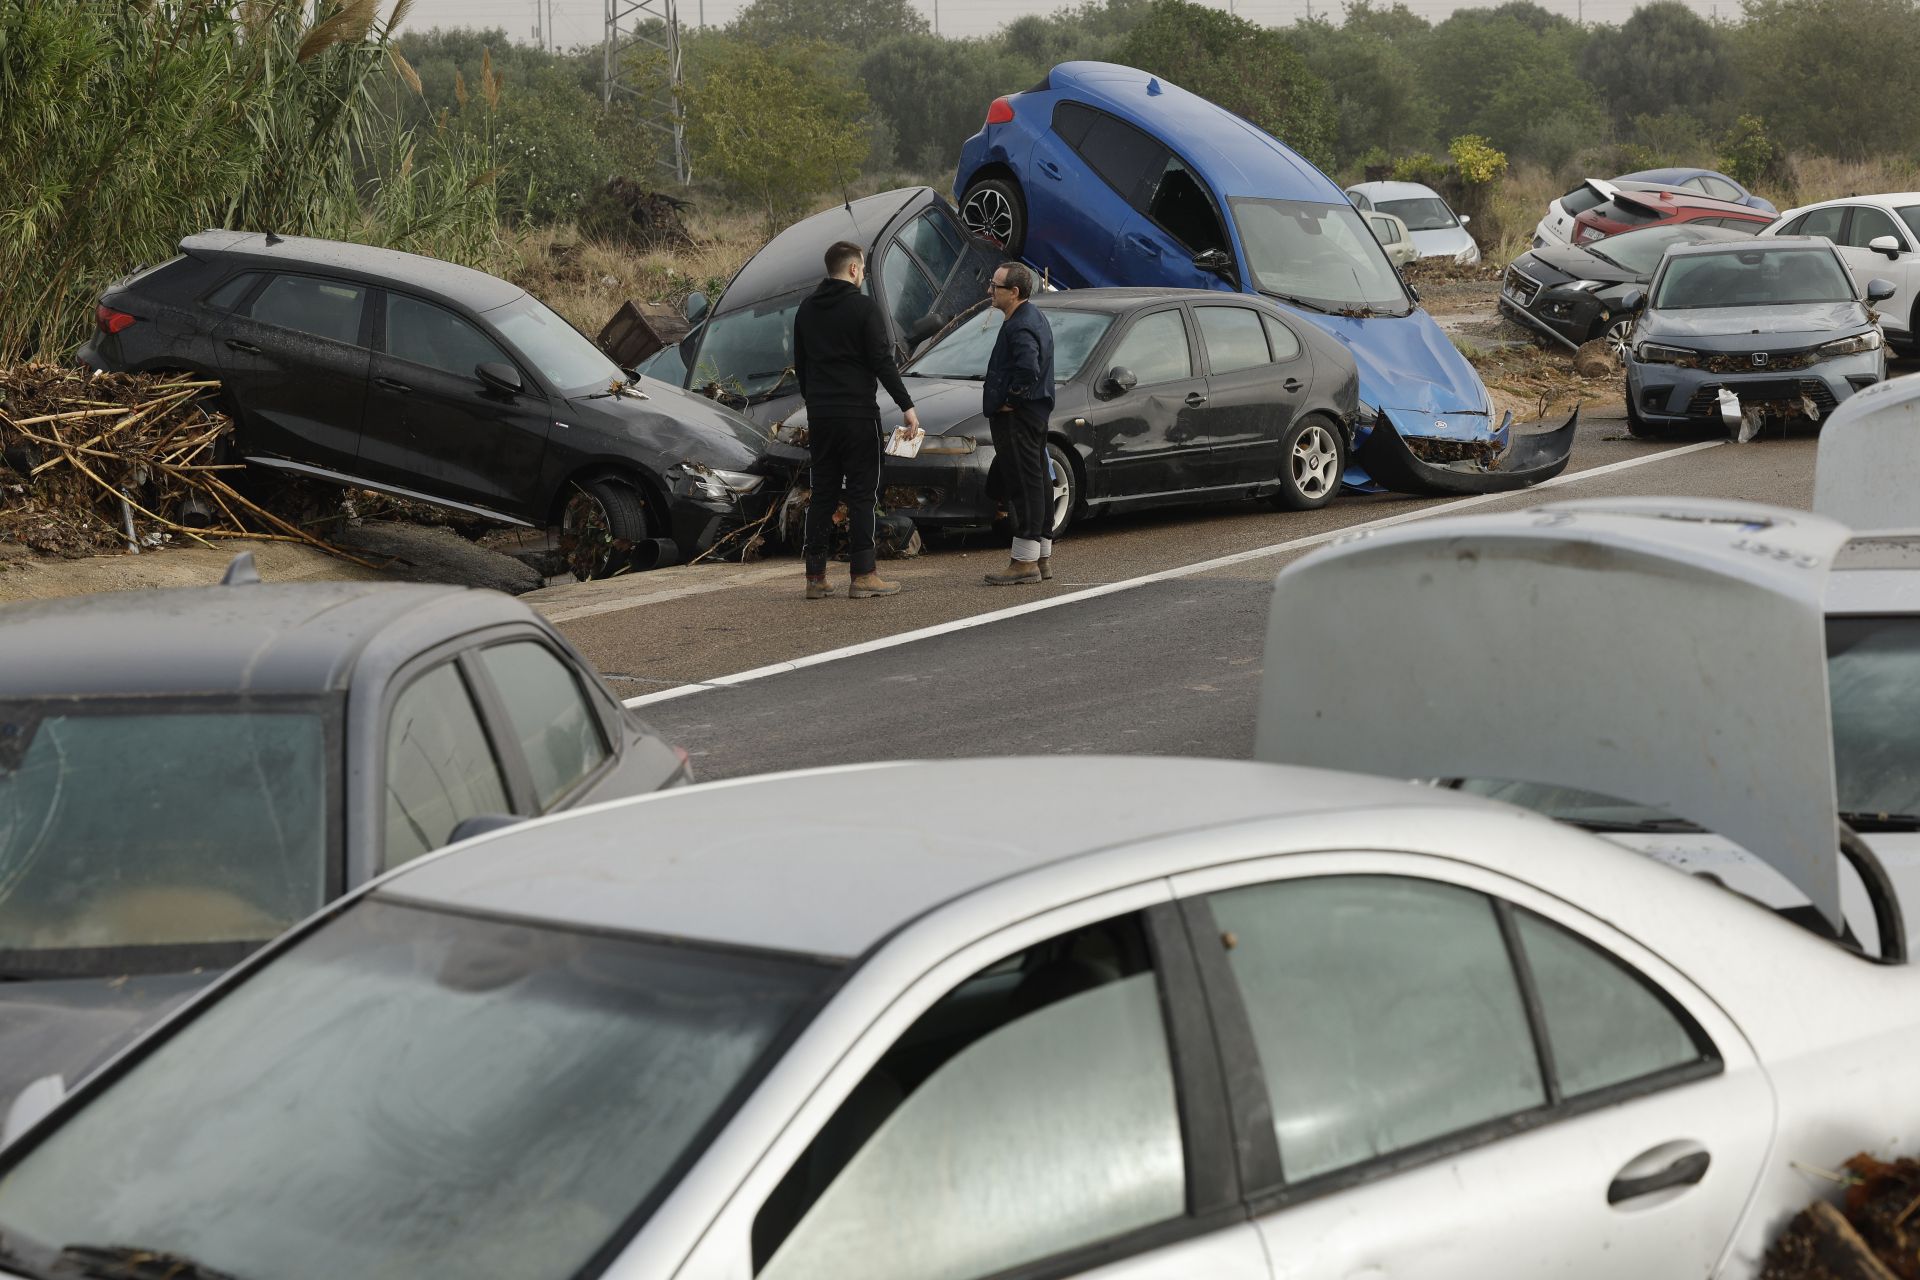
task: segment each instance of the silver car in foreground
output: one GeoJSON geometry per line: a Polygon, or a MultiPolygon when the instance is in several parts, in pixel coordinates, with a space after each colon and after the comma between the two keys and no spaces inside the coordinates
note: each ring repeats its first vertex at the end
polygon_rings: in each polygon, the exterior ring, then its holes
{"type": "MultiPolygon", "coordinates": [[[[1631,333],[1626,362],[1626,417],[1631,434],[1654,437],[1673,427],[1724,425],[1741,441],[1751,439],[1765,423],[1821,419],[1854,392],[1885,377],[1884,338],[1865,305],[1891,295],[1891,282],[1871,280],[1862,301],[1831,243],[1816,237],[1777,238],[1670,248],[1650,282],[1639,319],[1631,333]]],[[[1622,302],[1629,311],[1643,301],[1637,290],[1622,302]]]]}
{"type": "Polygon", "coordinates": [[[700,786],[539,820],[413,862],[299,927],[108,1066],[0,1154],[0,1244],[12,1275],[420,1276],[763,1280],[1273,1280],[1326,1276],[1653,1278],[1756,1274],[1764,1245],[1798,1206],[1833,1189],[1805,1171],[1920,1143],[1920,982],[1888,929],[1878,962],[1845,934],[1819,646],[1818,581],[1846,531],[1818,517],[1756,528],[1630,512],[1560,510],[1408,526],[1329,548],[1287,570],[1276,589],[1258,751],[1265,759],[1339,759],[1374,771],[1432,776],[1437,758],[1572,785],[1577,775],[1728,830],[1804,892],[1815,914],[1797,921],[1716,884],[1521,810],[1412,783],[1283,765],[1131,758],[996,760],[846,768],[700,786]],[[1548,678],[1584,625],[1638,602],[1700,623],[1717,642],[1742,618],[1762,641],[1662,666],[1626,650],[1574,682],[1548,678]],[[1435,668],[1369,669],[1367,637],[1431,608],[1435,668]],[[1291,679],[1297,653],[1319,654],[1314,682],[1291,679]],[[1347,576],[1396,585],[1396,594],[1346,589],[1347,576]],[[1516,617],[1544,633],[1515,650],[1516,617]]]}

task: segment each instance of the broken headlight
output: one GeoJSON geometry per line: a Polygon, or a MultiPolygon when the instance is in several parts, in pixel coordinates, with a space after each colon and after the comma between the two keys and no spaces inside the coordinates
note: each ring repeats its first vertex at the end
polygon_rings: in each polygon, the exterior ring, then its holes
{"type": "Polygon", "coordinates": [[[925,436],[919,451],[919,456],[938,455],[965,455],[975,453],[978,448],[978,442],[974,436],[960,434],[946,435],[929,435],[925,436]]]}
{"type": "Polygon", "coordinates": [[[1699,353],[1688,349],[1647,342],[1640,345],[1634,355],[1641,363],[1659,364],[1670,364],[1684,368],[1697,368],[1699,363],[1699,353]]]}
{"type": "Polygon", "coordinates": [[[688,459],[670,470],[668,475],[674,480],[676,488],[711,500],[732,501],[758,490],[765,482],[764,476],[715,468],[688,459]]]}
{"type": "Polygon", "coordinates": [[[1882,333],[1876,328],[1845,338],[1829,342],[1816,347],[1813,354],[1818,361],[1879,350],[1883,344],[1882,333]]]}

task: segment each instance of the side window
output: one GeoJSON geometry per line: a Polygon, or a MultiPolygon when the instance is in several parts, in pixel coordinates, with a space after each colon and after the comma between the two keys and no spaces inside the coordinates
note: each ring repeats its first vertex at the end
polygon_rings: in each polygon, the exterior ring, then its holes
{"type": "Polygon", "coordinates": [[[882,285],[885,301],[897,330],[903,334],[932,310],[936,294],[934,285],[897,240],[887,249],[884,260],[882,285]]]}
{"type": "Polygon", "coordinates": [[[1548,1098],[1518,981],[1491,901],[1481,894],[1429,882],[1391,876],[1334,876],[1251,886],[1215,894],[1210,900],[1250,1021],[1267,1083],[1284,1171],[1290,1183],[1329,1173],[1497,1119],[1545,1106],[1548,1098]]]}
{"type": "Polygon", "coordinates": [[[1193,369],[1184,323],[1178,310],[1169,310],[1151,314],[1138,320],[1118,345],[1109,362],[1108,368],[1125,367],[1135,375],[1138,385],[1145,386],[1192,377],[1193,369]]]}
{"type": "Polygon", "coordinates": [[[1803,228],[1811,215],[1803,215],[1783,225],[1778,235],[1796,235],[1803,234],[1803,228]]]}
{"type": "Polygon", "coordinates": [[[387,818],[383,869],[389,869],[441,846],[459,822],[474,815],[511,812],[504,781],[463,678],[453,663],[447,661],[415,680],[400,696],[390,716],[386,740],[385,785],[387,818]]]}
{"type": "Polygon", "coordinates": [[[1053,131],[1072,147],[1078,150],[1098,113],[1083,104],[1064,100],[1056,103],[1051,121],[1053,131]]]}
{"type": "Polygon", "coordinates": [[[1218,216],[1200,182],[1178,158],[1170,158],[1155,183],[1144,212],[1195,254],[1213,249],[1226,250],[1227,240],[1218,216]]]}
{"type": "Polygon", "coordinates": [[[972,1280],[1181,1217],[1186,1205],[1185,1159],[1159,991],[1138,917],[1128,916],[1063,935],[976,973],[922,1015],[858,1085],[760,1209],[753,1226],[753,1263],[761,1280],[884,1280],[931,1275],[930,1258],[944,1280],[972,1280]]]}
{"type": "Polygon", "coordinates": [[[1272,353],[1272,359],[1277,363],[1283,362],[1296,358],[1300,353],[1300,346],[1298,338],[1284,323],[1273,317],[1262,313],[1262,318],[1272,353]]]}
{"type": "Polygon", "coordinates": [[[1867,206],[1860,206],[1854,208],[1845,243],[1850,246],[1866,248],[1874,238],[1885,236],[1894,237],[1897,243],[1904,247],[1905,241],[1889,214],[1878,208],[1867,206]]]}
{"type": "Polygon", "coordinates": [[[1639,976],[1569,932],[1529,912],[1515,911],[1517,929],[1533,978],[1562,1096],[1570,1098],[1700,1061],[1706,1056],[1691,1030],[1639,976]]]}
{"type": "Polygon", "coordinates": [[[499,347],[469,323],[445,309],[390,291],[386,296],[385,349],[393,357],[467,379],[474,379],[476,365],[489,362],[512,363],[499,347]]]}
{"type": "Polygon", "coordinates": [[[1680,186],[1705,194],[1709,194],[1709,189],[1703,176],[1697,175],[1683,181],[1680,186]]]}
{"type": "Polygon", "coordinates": [[[258,273],[249,272],[234,277],[209,294],[205,300],[207,306],[222,310],[231,311],[237,308],[260,277],[258,273]]]}
{"type": "Polygon", "coordinates": [[[1836,243],[1841,243],[1843,225],[1847,211],[1847,206],[1833,206],[1812,211],[1800,219],[1793,234],[1827,237],[1836,243]]]}
{"type": "Polygon", "coordinates": [[[481,661],[497,689],[532,776],[540,808],[544,811],[610,755],[597,719],[569,668],[545,646],[529,640],[491,646],[480,650],[481,661]]]}
{"type": "Polygon", "coordinates": [[[1142,131],[1111,117],[1096,113],[1078,150],[1095,172],[1124,198],[1144,209],[1143,192],[1149,178],[1163,170],[1168,158],[1167,149],[1142,131]]]}
{"type": "Polygon", "coordinates": [[[1731,183],[1718,177],[1706,176],[1701,179],[1704,190],[1709,194],[1720,199],[1737,202],[1743,199],[1741,191],[1731,183]]]}
{"type": "Polygon", "coordinates": [[[1225,306],[1203,306],[1194,308],[1212,374],[1218,375],[1268,364],[1271,358],[1258,313],[1249,308],[1225,306]]]}
{"type": "Polygon", "coordinates": [[[932,274],[937,284],[943,284],[952,273],[961,256],[962,245],[957,232],[940,212],[930,211],[910,221],[900,237],[932,274]]]}
{"type": "Polygon", "coordinates": [[[366,290],[361,286],[343,282],[301,276],[274,276],[249,308],[249,316],[258,322],[348,344],[359,344],[366,290]]]}
{"type": "Polygon", "coordinates": [[[1373,206],[1369,198],[1363,194],[1356,192],[1349,192],[1350,199],[1357,208],[1363,211],[1371,211],[1373,206]]]}

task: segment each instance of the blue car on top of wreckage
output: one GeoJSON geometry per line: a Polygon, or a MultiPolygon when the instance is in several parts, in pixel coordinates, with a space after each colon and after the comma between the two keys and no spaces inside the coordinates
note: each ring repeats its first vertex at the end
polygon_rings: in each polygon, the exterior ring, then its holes
{"type": "Polygon", "coordinates": [[[1425,311],[1337,184],[1298,154],[1243,119],[1190,92],[1133,67],[1071,61],[1054,67],[1039,86],[992,101],[983,128],[963,146],[953,190],[967,229],[1044,270],[1061,287],[1162,286],[1227,290],[1263,295],[1340,341],[1359,365],[1361,405],[1349,443],[1348,485],[1418,493],[1491,492],[1522,488],[1559,474],[1569,459],[1579,411],[1556,429],[1515,433],[1510,412],[1495,424],[1491,398],[1475,371],[1425,311]]]}

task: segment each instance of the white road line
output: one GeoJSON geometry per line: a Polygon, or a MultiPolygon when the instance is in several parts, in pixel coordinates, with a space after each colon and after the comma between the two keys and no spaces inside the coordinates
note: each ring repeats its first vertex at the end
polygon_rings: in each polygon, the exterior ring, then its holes
{"type": "MultiPolygon", "coordinates": [[[[1315,546],[1363,530],[1383,528],[1460,511],[1512,496],[1514,492],[1470,496],[1438,505],[1343,527],[1308,536],[1030,602],[714,678],[708,681],[684,684],[625,700],[626,707],[641,707],[717,688],[733,686],[838,660],[874,652],[1144,586],[1209,572],[1221,568],[1315,546]]],[[[1531,493],[1717,447],[1725,441],[1706,441],[1562,475],[1520,493],[1531,493]]]]}

